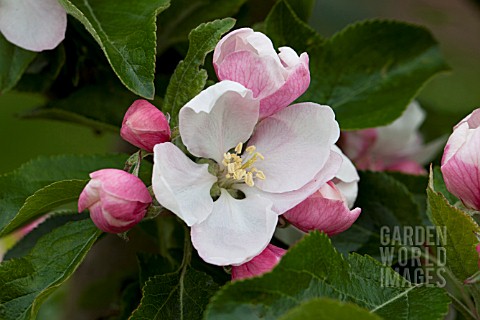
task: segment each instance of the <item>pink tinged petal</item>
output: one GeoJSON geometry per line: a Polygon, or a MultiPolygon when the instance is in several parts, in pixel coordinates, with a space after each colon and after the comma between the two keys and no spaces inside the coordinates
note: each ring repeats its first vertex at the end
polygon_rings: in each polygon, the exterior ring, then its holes
{"type": "MultiPolygon", "coordinates": [[[[445,160],[446,151],[442,160],[442,164],[441,168],[447,189],[456,196],[468,207],[476,210],[480,210],[480,152],[478,147],[480,144],[480,128],[478,128],[468,130],[467,134],[463,136],[464,140],[463,144],[457,149],[455,153],[445,160]]],[[[454,131],[451,138],[460,130],[465,129],[466,123],[464,123],[454,131]]],[[[452,145],[447,142],[446,150],[452,145]]],[[[459,134],[454,138],[456,139],[461,135],[459,134]]]]}
{"type": "Polygon", "coordinates": [[[226,190],[222,189],[220,198],[215,201],[213,210],[206,220],[201,223],[193,225],[191,229],[192,242],[194,246],[203,260],[209,263],[217,265],[236,265],[244,263],[261,253],[269,243],[274,233],[278,218],[276,213],[272,211],[272,205],[271,201],[256,195],[250,196],[240,200],[234,199],[226,190]]]}
{"type": "Polygon", "coordinates": [[[21,0],[5,1],[0,1],[0,31],[5,37],[9,41],[18,46],[31,51],[41,51],[55,48],[64,38],[66,29],[67,21],[66,12],[57,0],[21,0]]]}
{"type": "Polygon", "coordinates": [[[275,193],[283,193],[299,189],[313,179],[324,166],[330,155],[331,149],[339,135],[339,128],[332,109],[327,106],[323,106],[313,103],[300,103],[289,107],[260,122],[257,127],[248,145],[255,145],[258,151],[264,156],[265,160],[255,162],[255,166],[265,174],[266,180],[256,180],[256,186],[263,191],[275,193]]]}
{"type": "Polygon", "coordinates": [[[79,197],[78,204],[78,212],[81,212],[92,206],[97,202],[100,201],[100,195],[101,181],[92,179],[87,184],[83,190],[79,197]]]}
{"type": "Polygon", "coordinates": [[[211,212],[213,207],[213,201],[210,195],[210,189],[217,179],[209,173],[207,164],[197,164],[190,160],[183,152],[170,142],[165,143],[154,146],[154,162],[152,180],[152,187],[156,198],[161,205],[174,213],[182,219],[189,226],[199,223],[206,219],[211,212]]]}
{"type": "Polygon", "coordinates": [[[335,175],[338,171],[342,162],[341,156],[333,151],[332,151],[327,162],[314,178],[301,188],[296,190],[283,193],[272,193],[263,191],[257,188],[248,187],[247,185],[241,183],[238,187],[247,197],[251,195],[259,195],[263,198],[271,200],[273,204],[272,210],[278,214],[282,214],[286,211],[292,208],[304,200],[318,190],[323,185],[334,178],[335,175]]]}
{"type": "Polygon", "coordinates": [[[179,118],[180,122],[179,126],[182,140],[189,151],[196,156],[206,158],[211,158],[220,163],[223,159],[223,154],[235,146],[240,142],[245,142],[251,135],[258,120],[259,108],[259,102],[252,97],[252,92],[244,87],[240,84],[230,81],[222,81],[208,88],[203,91],[184,106],[180,111],[179,118]]]}
{"type": "Polygon", "coordinates": [[[228,55],[217,69],[217,75],[220,80],[229,80],[237,82],[241,84],[252,91],[255,98],[262,99],[272,94],[280,88],[285,82],[285,78],[282,72],[284,69],[279,66],[279,62],[271,57],[260,57],[249,51],[234,52],[228,55]]]}
{"type": "MultiPolygon", "coordinates": [[[[283,109],[289,105],[299,97],[307,90],[310,83],[310,76],[308,63],[310,62],[307,54],[303,53],[299,59],[299,63],[292,67],[292,69],[288,71],[288,75],[283,85],[276,91],[261,100],[260,109],[260,118],[263,119],[283,109]]],[[[280,49],[286,49],[285,47],[280,49]]]]}
{"type": "Polygon", "coordinates": [[[251,52],[259,56],[271,57],[279,62],[277,54],[270,39],[265,35],[259,32],[255,32],[249,28],[240,28],[229,33],[220,40],[216,46],[213,56],[213,63],[217,72],[218,70],[218,65],[221,64],[228,55],[234,52],[243,51],[251,52]]]}
{"type": "Polygon", "coordinates": [[[334,182],[337,188],[345,198],[347,202],[348,207],[352,208],[357,197],[358,191],[358,183],[360,179],[357,171],[355,167],[348,157],[347,158],[335,144],[332,149],[332,150],[342,156],[342,163],[339,170],[335,176],[334,182]]]}
{"type": "Polygon", "coordinates": [[[139,99],[134,102],[127,111],[124,117],[120,134],[123,139],[140,148],[153,153],[153,148],[156,144],[169,141],[171,133],[168,121],[162,112],[148,101],[139,99]]]}
{"type": "Polygon", "coordinates": [[[237,266],[233,266],[231,275],[233,280],[237,280],[242,279],[249,278],[261,275],[272,270],[278,263],[282,257],[287,251],[283,249],[270,244],[262,251],[262,252],[251,260],[243,264],[237,266]]]}
{"type": "Polygon", "coordinates": [[[351,226],[359,216],[361,209],[357,208],[349,210],[343,197],[333,183],[329,182],[320,189],[320,190],[292,209],[286,212],[283,216],[296,227],[303,231],[307,232],[313,230],[322,230],[330,236],[343,232],[351,226]]]}
{"type": "Polygon", "coordinates": [[[475,129],[479,127],[480,127],[480,108],[478,108],[473,111],[455,126],[454,129],[458,129],[456,128],[466,122],[467,123],[469,128],[471,129],[475,129]]]}

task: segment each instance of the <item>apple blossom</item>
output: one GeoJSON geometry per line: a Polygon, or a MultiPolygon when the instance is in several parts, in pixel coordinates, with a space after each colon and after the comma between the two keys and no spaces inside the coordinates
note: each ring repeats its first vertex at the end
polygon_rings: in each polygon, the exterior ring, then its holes
{"type": "Polygon", "coordinates": [[[270,244],[261,252],[261,253],[249,261],[243,264],[236,266],[232,266],[231,275],[233,280],[238,280],[258,276],[270,271],[276,266],[282,257],[287,251],[283,249],[270,244]]]}
{"type": "Polygon", "coordinates": [[[165,142],[170,140],[171,133],[168,121],[163,113],[157,108],[146,100],[140,99],[131,104],[124,117],[120,133],[123,139],[140,148],[153,153],[153,148],[156,144],[165,142]]]}
{"type": "Polygon", "coordinates": [[[278,216],[302,201],[334,176],[341,163],[341,157],[330,149],[338,138],[339,130],[332,108],[311,103],[300,103],[280,111],[258,123],[260,104],[251,91],[238,83],[230,81],[222,81],[204,90],[181,109],[179,115],[179,129],[184,144],[191,154],[204,159],[196,163],[186,156],[178,147],[168,142],[155,146],[152,185],[156,198],[161,205],[174,213],[190,226],[192,242],[201,257],[207,262],[219,265],[236,265],[244,263],[261,253],[270,241],[277,223],[278,216]]]}
{"type": "Polygon", "coordinates": [[[292,225],[305,232],[313,230],[321,230],[331,236],[342,232],[349,228],[356,220],[361,212],[361,208],[349,209],[352,208],[357,196],[359,176],[355,168],[351,162],[346,156],[342,154],[338,147],[334,146],[334,151],[342,155],[343,159],[342,165],[335,178],[324,185],[316,192],[293,208],[284,213],[283,217],[289,221],[292,225]]]}
{"type": "Polygon", "coordinates": [[[67,14],[63,7],[59,4],[57,0],[2,0],[0,3],[0,31],[8,41],[24,49],[37,52],[54,48],[64,39],[67,23],[67,14]]]}
{"type": "Polygon", "coordinates": [[[0,262],[2,261],[5,254],[12,247],[19,241],[42,223],[48,218],[48,214],[47,214],[39,218],[6,236],[0,238],[0,262]]]}
{"type": "Polygon", "coordinates": [[[79,198],[78,207],[79,212],[89,209],[91,218],[97,227],[105,232],[114,233],[119,233],[127,231],[143,219],[145,215],[146,211],[152,200],[148,190],[142,181],[137,177],[125,171],[116,169],[103,169],[90,173],[91,179],[82,192],[79,198]]]}
{"type": "Polygon", "coordinates": [[[386,126],[375,128],[353,131],[342,132],[341,138],[339,144],[344,153],[354,162],[357,168],[362,170],[383,171],[397,171],[409,174],[413,174],[417,175],[426,173],[423,164],[427,163],[437,152],[444,142],[442,138],[434,141],[428,144],[423,144],[422,137],[418,130],[425,118],[425,113],[417,102],[413,101],[401,116],[392,123],[386,126]]]}
{"type": "Polygon", "coordinates": [[[469,115],[457,124],[454,128],[453,132],[449,138],[445,147],[441,163],[441,169],[447,189],[461,200],[465,206],[475,210],[480,210],[480,109],[476,109],[469,115]]]}
{"type": "Polygon", "coordinates": [[[303,53],[299,56],[291,47],[279,47],[280,54],[276,52],[270,39],[261,32],[255,32],[249,28],[242,28],[229,33],[219,41],[214,51],[213,62],[219,80],[231,80],[240,83],[253,92],[254,97],[260,99],[260,119],[267,117],[285,108],[307,90],[310,82],[309,63],[308,53],[303,53]]]}

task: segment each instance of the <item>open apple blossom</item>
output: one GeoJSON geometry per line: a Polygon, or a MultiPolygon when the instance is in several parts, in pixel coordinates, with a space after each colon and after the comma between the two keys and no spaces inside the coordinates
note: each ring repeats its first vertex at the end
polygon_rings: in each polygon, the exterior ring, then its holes
{"type": "Polygon", "coordinates": [[[232,81],[222,81],[203,91],[180,110],[180,132],[183,142],[190,153],[198,157],[212,160],[209,165],[192,162],[180,149],[170,143],[157,144],[154,149],[154,164],[152,184],[155,195],[160,204],[175,213],[191,227],[192,242],[202,258],[209,263],[221,265],[241,264],[255,257],[268,245],[277,224],[277,217],[306,198],[335,175],[342,161],[340,156],[330,150],[340,134],[331,108],[311,103],[304,103],[293,105],[266,118],[258,123],[260,103],[253,96],[252,92],[240,84],[232,81]]]}
{"type": "Polygon", "coordinates": [[[32,51],[40,51],[54,49],[64,38],[67,25],[67,15],[63,7],[59,4],[57,0],[2,0],[0,3],[0,32],[4,35],[7,40],[20,47],[32,51]]]}

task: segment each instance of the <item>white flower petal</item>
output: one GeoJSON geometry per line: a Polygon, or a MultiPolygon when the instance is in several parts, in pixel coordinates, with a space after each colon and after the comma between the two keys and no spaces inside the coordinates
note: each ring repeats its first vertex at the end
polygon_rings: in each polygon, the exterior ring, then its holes
{"type": "Polygon", "coordinates": [[[210,189],[217,179],[209,173],[207,164],[197,164],[192,161],[179,149],[171,143],[157,144],[154,148],[154,162],[152,180],[152,187],[157,200],[164,207],[176,214],[190,226],[194,224],[199,223],[206,219],[211,212],[213,207],[213,201],[210,195],[210,189]]]}
{"type": "Polygon", "coordinates": [[[0,31],[5,37],[9,41],[18,46],[31,51],[41,51],[55,48],[64,38],[67,22],[66,12],[57,0],[2,0],[0,3],[0,31]]]}
{"type": "Polygon", "coordinates": [[[313,103],[299,103],[284,109],[261,121],[258,125],[248,145],[255,145],[258,151],[266,158],[262,161],[257,161],[255,165],[257,169],[262,171],[267,176],[265,180],[256,180],[256,186],[266,192],[282,193],[296,190],[302,187],[315,177],[328,160],[331,148],[339,137],[339,127],[332,109],[327,106],[323,106],[313,103]]]}
{"type": "Polygon", "coordinates": [[[180,132],[182,140],[189,151],[195,156],[213,159],[220,163],[223,159],[223,154],[230,149],[234,147],[240,142],[244,142],[249,138],[252,133],[259,116],[259,101],[253,99],[252,92],[240,84],[232,81],[221,81],[203,91],[184,106],[180,111],[179,117],[180,123],[180,132]]]}
{"type": "Polygon", "coordinates": [[[318,190],[323,185],[327,182],[333,179],[335,175],[338,171],[342,162],[341,156],[333,151],[332,151],[328,160],[324,166],[313,179],[301,188],[293,191],[282,193],[274,193],[266,192],[254,187],[249,187],[243,183],[237,186],[247,197],[256,194],[260,195],[263,198],[270,199],[273,203],[272,209],[278,214],[282,214],[286,211],[292,208],[304,200],[318,190]]]}
{"type": "Polygon", "coordinates": [[[219,199],[215,201],[212,213],[203,223],[192,225],[191,234],[192,242],[194,246],[203,260],[209,263],[217,265],[236,265],[244,263],[250,260],[263,251],[270,241],[273,235],[278,219],[277,214],[272,211],[272,202],[257,195],[248,196],[244,199],[239,200],[235,199],[226,191],[223,189],[219,199]]]}
{"type": "Polygon", "coordinates": [[[343,160],[339,170],[335,177],[335,185],[345,198],[350,209],[352,208],[356,199],[358,192],[358,182],[360,179],[357,171],[355,167],[349,158],[345,156],[339,148],[335,144],[332,149],[332,150],[341,155],[343,160]]]}

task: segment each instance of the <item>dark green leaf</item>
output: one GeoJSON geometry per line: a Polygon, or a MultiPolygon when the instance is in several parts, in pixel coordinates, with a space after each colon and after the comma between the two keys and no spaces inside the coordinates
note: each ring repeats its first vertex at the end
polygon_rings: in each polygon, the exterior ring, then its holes
{"type": "Polygon", "coordinates": [[[29,254],[23,258],[5,261],[0,266],[0,305],[0,318],[5,320],[34,319],[42,302],[59,286],[67,280],[77,268],[101,233],[89,219],[70,223],[58,228],[41,238],[29,254]]]}
{"type": "Polygon", "coordinates": [[[44,157],[33,160],[23,165],[18,169],[8,174],[0,176],[0,217],[0,235],[6,234],[30,219],[34,219],[52,209],[57,204],[55,196],[61,196],[63,200],[59,204],[69,200],[74,201],[81,191],[81,186],[89,177],[89,173],[103,168],[122,168],[126,155],[111,155],[109,156],[66,156],[44,157]],[[63,195],[63,189],[58,187],[66,187],[68,184],[68,188],[63,195]],[[73,180],[71,182],[61,180],[73,180]]]}
{"type": "Polygon", "coordinates": [[[447,313],[449,301],[443,289],[421,285],[413,285],[401,277],[391,269],[383,266],[374,259],[353,254],[344,259],[334,248],[326,235],[315,232],[307,236],[288,252],[273,271],[261,277],[235,282],[225,286],[213,297],[206,312],[206,319],[277,319],[291,309],[312,298],[327,297],[347,302],[352,302],[382,317],[393,319],[439,319],[447,313]]]}
{"type": "Polygon", "coordinates": [[[48,218],[34,229],[27,234],[20,240],[10,249],[7,252],[4,257],[4,261],[6,260],[20,258],[28,254],[35,245],[39,239],[48,233],[55,228],[59,227],[67,223],[72,221],[76,221],[85,219],[89,217],[86,213],[79,214],[78,212],[65,210],[57,212],[52,216],[48,218]]]}
{"type": "Polygon", "coordinates": [[[342,320],[346,319],[365,320],[380,320],[381,318],[377,315],[370,313],[368,310],[361,308],[354,304],[342,302],[330,299],[320,298],[315,298],[299,305],[299,306],[292,309],[279,319],[282,320],[342,320]]]}
{"type": "Polygon", "coordinates": [[[430,217],[433,223],[440,228],[445,228],[443,232],[439,233],[439,237],[442,245],[446,251],[446,265],[459,280],[463,281],[478,271],[478,254],[475,248],[479,241],[474,233],[480,233],[480,228],[470,215],[451,205],[441,193],[436,191],[436,187],[434,181],[433,174],[431,171],[429,186],[427,190],[430,217]]]}
{"type": "Polygon", "coordinates": [[[7,41],[4,36],[0,33],[0,94],[3,94],[15,86],[30,63],[34,60],[36,53],[22,49],[7,41]]]}
{"type": "Polygon", "coordinates": [[[81,22],[99,44],[116,74],[125,86],[134,93],[148,99],[154,99],[154,79],[156,54],[156,16],[169,6],[169,0],[140,0],[136,2],[108,0],[99,1],[83,0],[59,0],[67,12],[81,22]]]}
{"type": "Polygon", "coordinates": [[[342,129],[359,129],[388,124],[400,116],[403,111],[427,81],[436,74],[449,69],[442,57],[438,44],[429,32],[424,28],[399,22],[387,21],[369,21],[353,25],[338,33],[323,44],[314,47],[309,51],[311,59],[310,68],[312,76],[311,85],[301,100],[322,103],[333,107],[342,129]]]}
{"type": "Polygon", "coordinates": [[[303,21],[307,22],[311,15],[314,8],[315,2],[315,0],[287,0],[288,3],[291,7],[297,16],[303,21]]]}
{"type": "Polygon", "coordinates": [[[404,227],[422,226],[421,211],[415,199],[404,184],[385,173],[379,172],[360,172],[359,192],[355,206],[362,208],[362,212],[357,220],[350,229],[332,238],[332,241],[339,250],[344,253],[354,251],[361,253],[368,254],[374,257],[380,258],[381,254],[380,250],[381,244],[380,231],[382,227],[387,227],[391,234],[396,226],[402,238],[406,234],[402,231],[404,227]]]}
{"type": "Polygon", "coordinates": [[[288,46],[294,48],[300,52],[306,51],[313,46],[323,42],[324,40],[318,33],[307,24],[301,20],[293,10],[288,2],[283,0],[278,2],[272,9],[265,21],[265,30],[274,43],[276,47],[288,46]]]}
{"type": "Polygon", "coordinates": [[[227,17],[226,19],[218,20],[200,25],[189,34],[189,38],[190,44],[188,52],[184,60],[180,62],[172,76],[165,95],[163,111],[171,114],[171,126],[178,124],[178,113],[181,107],[200,92],[204,88],[207,78],[207,72],[200,68],[204,63],[206,55],[214,49],[221,36],[234,26],[235,20],[227,17]]]}
{"type": "Polygon", "coordinates": [[[218,285],[213,281],[211,277],[203,273],[187,267],[178,272],[155,276],[149,279],[143,288],[143,297],[139,307],[132,315],[130,319],[133,320],[146,319],[150,320],[171,319],[177,319],[181,320],[188,319],[202,319],[203,312],[210,298],[218,290],[218,285]]]}
{"type": "Polygon", "coordinates": [[[179,42],[187,41],[187,37],[192,30],[202,23],[234,15],[247,0],[174,0],[166,14],[159,17],[157,24],[158,28],[157,33],[158,40],[157,45],[158,52],[161,53],[170,46],[179,42]]]}

